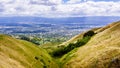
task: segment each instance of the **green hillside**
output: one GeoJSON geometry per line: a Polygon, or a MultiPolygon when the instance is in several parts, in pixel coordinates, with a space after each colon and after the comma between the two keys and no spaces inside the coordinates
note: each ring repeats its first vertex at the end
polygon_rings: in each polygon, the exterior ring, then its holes
{"type": "Polygon", "coordinates": [[[0,35],[0,68],[58,68],[58,66],[52,59],[46,51],[41,48],[36,46],[33,44],[26,41],[18,40],[6,35],[0,35]]]}
{"type": "Polygon", "coordinates": [[[89,42],[83,46],[80,47],[73,50],[67,54],[62,57],[61,59],[61,63],[63,68],[120,68],[120,21],[118,22],[116,22],[102,28],[100,28],[95,31],[97,34],[93,36],[89,42]]]}

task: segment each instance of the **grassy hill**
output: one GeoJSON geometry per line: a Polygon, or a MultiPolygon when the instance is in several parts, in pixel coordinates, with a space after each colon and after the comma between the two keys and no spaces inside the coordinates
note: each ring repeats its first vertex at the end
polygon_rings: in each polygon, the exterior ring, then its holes
{"type": "MultiPolygon", "coordinates": [[[[76,36],[66,42],[65,42],[58,46],[54,46],[50,48],[52,50],[44,50],[44,49],[29,42],[12,38],[12,37],[5,35],[0,35],[0,68],[120,68],[120,20],[119,22],[115,22],[111,24],[104,27],[99,28],[91,29],[92,32],[93,30],[95,34],[89,37],[91,38],[87,39],[87,41],[85,36],[84,38],[85,34],[89,31],[87,31],[76,36]],[[53,58],[49,55],[47,51],[50,51],[55,49],[57,50],[58,48],[58,52],[57,53],[61,52],[65,53],[63,51],[59,50],[63,45],[63,48],[61,49],[65,50],[70,49],[68,48],[73,46],[71,45],[77,45],[77,47],[74,47],[63,55],[62,57],[54,57],[53,58]],[[79,46],[80,43],[81,45],[79,46]],[[85,43],[83,43],[84,41],[85,43]],[[81,44],[82,42],[83,44],[81,44]],[[54,60],[52,59],[54,58],[54,60]]],[[[53,44],[46,44],[46,46],[52,45],[53,44]]]]}
{"type": "Polygon", "coordinates": [[[58,66],[49,55],[46,51],[39,47],[38,47],[31,43],[26,41],[18,40],[6,35],[0,35],[0,68],[58,68],[58,66]]]}
{"type": "Polygon", "coordinates": [[[76,48],[67,54],[62,57],[60,61],[61,61],[61,64],[63,68],[120,68],[120,21],[118,22],[116,22],[102,28],[100,28],[95,31],[97,34],[92,37],[88,43],[83,46],[82,46],[78,48],[76,48]]]}

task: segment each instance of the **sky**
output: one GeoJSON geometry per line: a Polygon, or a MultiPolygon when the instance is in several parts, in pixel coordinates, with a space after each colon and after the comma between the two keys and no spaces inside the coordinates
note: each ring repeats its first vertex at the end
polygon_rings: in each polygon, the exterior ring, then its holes
{"type": "Polygon", "coordinates": [[[90,16],[120,16],[120,0],[0,0],[0,16],[31,16],[48,17],[73,17],[90,16]]]}

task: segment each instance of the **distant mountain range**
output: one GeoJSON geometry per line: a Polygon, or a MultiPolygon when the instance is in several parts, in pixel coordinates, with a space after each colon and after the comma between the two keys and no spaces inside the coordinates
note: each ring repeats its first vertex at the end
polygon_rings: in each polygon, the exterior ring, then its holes
{"type": "Polygon", "coordinates": [[[55,23],[59,24],[74,23],[89,24],[96,24],[94,23],[98,24],[100,23],[104,24],[108,24],[108,23],[120,20],[120,17],[118,16],[97,16],[83,17],[67,17],[55,18],[51,18],[37,17],[28,17],[22,16],[24,17],[20,16],[22,17],[18,16],[20,17],[0,17],[0,24],[9,23],[28,23],[26,24],[35,23],[33,24],[38,23],[55,23]]]}

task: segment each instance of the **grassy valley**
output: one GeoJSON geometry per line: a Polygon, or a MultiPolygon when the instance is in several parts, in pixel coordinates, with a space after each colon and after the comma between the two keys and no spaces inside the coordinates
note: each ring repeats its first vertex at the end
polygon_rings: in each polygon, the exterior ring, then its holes
{"type": "Polygon", "coordinates": [[[16,39],[6,35],[0,35],[0,68],[120,68],[120,21],[116,22],[115,22],[104,27],[92,29],[88,31],[82,33],[78,35],[77,35],[69,40],[60,44],[61,43],[47,43],[41,46],[37,46],[34,44],[30,42],[24,40],[16,39]]]}

